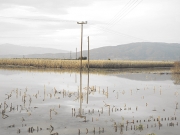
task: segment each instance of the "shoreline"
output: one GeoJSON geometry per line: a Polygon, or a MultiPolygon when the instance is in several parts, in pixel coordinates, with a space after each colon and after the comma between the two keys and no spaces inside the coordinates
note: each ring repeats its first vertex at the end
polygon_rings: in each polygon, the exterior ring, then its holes
{"type": "MultiPolygon", "coordinates": [[[[90,68],[89,71],[91,73],[105,74],[109,74],[126,73],[145,73],[162,74],[172,74],[171,69],[171,67],[156,67],[152,68],[90,68]]],[[[0,69],[7,70],[11,70],[24,71],[45,72],[60,72],[58,73],[66,72],[73,73],[71,72],[79,73],[80,69],[78,68],[45,68],[39,67],[27,66],[23,66],[7,65],[0,65],[0,69]]],[[[88,70],[87,68],[83,68],[82,71],[83,74],[87,74],[88,70]]]]}

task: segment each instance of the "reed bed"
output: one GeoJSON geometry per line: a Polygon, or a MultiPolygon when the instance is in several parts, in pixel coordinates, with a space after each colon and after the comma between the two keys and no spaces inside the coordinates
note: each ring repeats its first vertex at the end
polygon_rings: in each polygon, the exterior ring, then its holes
{"type": "MultiPolygon", "coordinates": [[[[80,60],[67,60],[49,59],[0,59],[0,65],[5,66],[11,66],[28,67],[47,68],[80,68],[80,60]]],[[[113,69],[120,68],[146,68],[163,67],[173,67],[174,62],[172,61],[140,61],[122,60],[90,60],[89,67],[92,68],[115,68],[113,69]]],[[[83,68],[87,68],[88,66],[88,62],[87,60],[83,60],[82,62],[82,66],[83,68]]]]}
{"type": "Polygon", "coordinates": [[[172,73],[176,74],[180,74],[180,61],[176,61],[175,63],[174,61],[174,67],[172,69],[172,73]]]}
{"type": "Polygon", "coordinates": [[[178,84],[179,86],[180,82],[180,61],[176,61],[175,63],[174,61],[174,65],[171,69],[172,74],[173,72],[172,76],[173,81],[174,79],[174,84],[178,84]]]}
{"type": "Polygon", "coordinates": [[[173,66],[173,62],[171,61],[139,61],[123,60],[93,60],[91,61],[90,62],[90,68],[146,68],[161,67],[171,67],[173,66]]]}

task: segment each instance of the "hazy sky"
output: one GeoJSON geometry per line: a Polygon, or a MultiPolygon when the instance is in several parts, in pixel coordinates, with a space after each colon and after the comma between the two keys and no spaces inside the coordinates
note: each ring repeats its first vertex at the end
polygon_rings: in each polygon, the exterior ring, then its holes
{"type": "Polygon", "coordinates": [[[55,48],[71,51],[75,51],[76,47],[80,50],[80,33],[81,31],[80,26],[76,21],[88,21],[88,24],[84,24],[83,50],[87,50],[87,36],[90,36],[90,49],[105,46],[113,46],[126,43],[137,42],[145,42],[143,41],[155,42],[180,43],[180,0],[0,0],[0,44],[9,43],[26,46],[31,46],[55,48]]]}

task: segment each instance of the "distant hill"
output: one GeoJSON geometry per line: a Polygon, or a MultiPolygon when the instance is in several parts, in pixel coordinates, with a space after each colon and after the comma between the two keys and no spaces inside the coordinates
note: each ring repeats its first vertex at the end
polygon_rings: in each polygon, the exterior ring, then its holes
{"type": "MultiPolygon", "coordinates": [[[[114,59],[139,60],[180,60],[180,44],[176,43],[166,43],[148,42],[136,42],[138,43],[133,43],[121,45],[104,47],[99,48],[95,49],[92,49],[90,52],[91,59],[114,59]]],[[[88,52],[84,52],[85,54],[88,52]]]]}
{"type": "Polygon", "coordinates": [[[21,55],[22,58],[22,55],[38,54],[53,53],[67,53],[67,51],[55,49],[49,48],[33,47],[28,47],[16,45],[10,44],[3,44],[1,45],[0,46],[0,55],[1,55],[0,57],[4,56],[5,58],[5,56],[10,57],[10,56],[14,57],[12,56],[16,57],[16,55],[21,55]]]}
{"type": "MultiPolygon", "coordinates": [[[[136,42],[138,43],[122,44],[124,45],[110,46],[102,47],[90,50],[90,59],[97,59],[105,60],[109,59],[114,60],[180,60],[180,44],[176,43],[167,43],[149,42],[136,42]]],[[[51,58],[70,59],[75,59],[76,57],[76,53],[50,53],[38,54],[39,53],[35,54],[25,55],[25,58],[51,58]]],[[[83,51],[83,56],[87,56],[87,50],[85,51],[83,51]]],[[[77,55],[78,58],[80,56],[80,52],[78,52],[77,55]]],[[[11,54],[11,57],[18,57],[16,58],[20,57],[16,55],[12,56],[11,54]]]]}

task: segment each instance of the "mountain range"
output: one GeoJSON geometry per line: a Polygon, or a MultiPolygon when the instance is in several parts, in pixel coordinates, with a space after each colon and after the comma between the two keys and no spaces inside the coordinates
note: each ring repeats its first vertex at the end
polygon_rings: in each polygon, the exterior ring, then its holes
{"type": "Polygon", "coordinates": [[[0,45],[0,53],[1,57],[3,55],[11,56],[12,55],[22,55],[20,56],[24,55],[37,54],[53,53],[66,53],[69,51],[54,49],[50,48],[34,47],[28,47],[16,45],[10,44],[4,44],[0,45]]]}
{"type": "MultiPolygon", "coordinates": [[[[132,43],[114,46],[108,46],[92,49],[90,51],[90,59],[92,59],[100,60],[98,59],[105,60],[109,59],[114,60],[180,60],[180,44],[178,43],[170,43],[150,42],[135,42],[137,43],[132,43]]],[[[14,45],[7,44],[5,45],[0,45],[0,58],[22,58],[22,56],[26,58],[53,58],[58,59],[56,58],[63,59],[76,59],[76,56],[79,57],[81,52],[77,52],[77,56],[75,52],[73,52],[55,49],[46,48],[26,47],[14,45]],[[10,50],[12,51],[8,51],[9,48],[14,48],[10,50]]],[[[88,56],[88,51],[86,50],[82,52],[84,56],[88,56]]]]}

